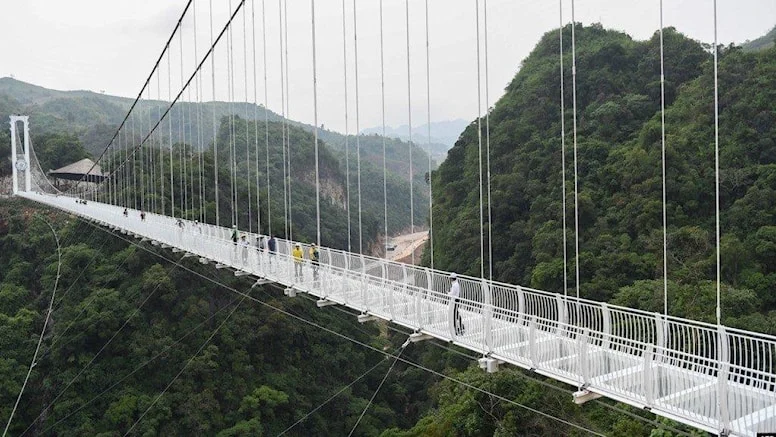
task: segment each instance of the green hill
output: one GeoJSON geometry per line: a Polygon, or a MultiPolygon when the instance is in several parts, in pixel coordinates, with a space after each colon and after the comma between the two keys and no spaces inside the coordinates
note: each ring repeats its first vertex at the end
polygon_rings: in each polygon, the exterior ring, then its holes
{"type": "MultiPolygon", "coordinates": [[[[657,35],[644,42],[595,26],[577,28],[577,66],[580,262],[581,296],[606,301],[611,300],[655,311],[662,310],[662,240],[659,43],[657,35]]],[[[491,113],[491,148],[493,204],[494,266],[496,279],[558,292],[563,292],[560,114],[557,94],[559,81],[557,33],[548,33],[531,53],[491,113]]],[[[776,196],[773,173],[776,166],[776,52],[774,48],[749,53],[733,46],[720,52],[720,137],[722,253],[722,271],[726,289],[723,313],[728,323],[776,333],[776,327],[765,314],[776,309],[776,269],[771,252],[776,196]],[[749,311],[760,316],[754,324],[749,311]]],[[[665,30],[668,246],[671,314],[714,321],[713,288],[708,281],[714,279],[714,190],[713,83],[711,57],[700,44],[671,29],[665,30]],[[695,306],[688,297],[697,293],[713,305],[695,306]]],[[[439,267],[477,275],[479,271],[478,185],[476,124],[467,129],[434,176],[436,260],[439,267]]],[[[567,147],[567,194],[570,291],[574,289],[574,216],[571,108],[566,106],[567,147]]],[[[571,88],[566,86],[566,103],[571,103],[571,88]]],[[[572,65],[569,52],[564,65],[572,65]]],[[[566,84],[572,83],[567,69],[566,84]]],[[[570,38],[568,26],[563,35],[570,38]]]]}
{"type": "Polygon", "coordinates": [[[754,40],[745,42],[741,47],[746,51],[754,51],[766,49],[772,47],[776,44],[776,26],[767,33],[767,34],[754,40]]]}
{"type": "MultiPolygon", "coordinates": [[[[0,78],[0,118],[5,120],[10,113],[30,114],[33,141],[44,171],[66,164],[67,159],[99,154],[106,146],[132,103],[130,99],[83,91],[55,91],[9,78],[0,78]]],[[[233,114],[243,120],[250,120],[252,132],[255,115],[263,133],[264,107],[245,103],[209,102],[197,104],[183,102],[175,105],[169,116],[175,129],[162,141],[191,144],[191,138],[201,135],[204,149],[211,148],[213,143],[213,120],[223,120],[233,114]]],[[[382,138],[374,135],[362,135],[361,172],[362,208],[365,233],[383,229],[383,203],[382,138]]],[[[396,139],[386,139],[386,167],[388,175],[389,205],[388,229],[391,235],[409,228],[409,144],[396,139]]],[[[413,144],[412,154],[415,165],[413,184],[416,226],[425,226],[428,213],[428,187],[426,180],[428,155],[419,147],[413,144]]],[[[140,102],[128,123],[136,125],[139,132],[146,130],[155,122],[167,107],[167,102],[145,100],[140,102]]],[[[342,178],[337,179],[338,185],[345,194],[345,135],[322,129],[319,137],[336,159],[342,178]]],[[[352,135],[348,137],[349,145],[351,203],[350,208],[353,223],[357,223],[358,215],[356,154],[355,150],[356,138],[352,135]]],[[[289,120],[288,124],[294,132],[293,146],[312,147],[312,126],[289,120]]],[[[297,163],[297,171],[305,175],[313,170],[308,163],[297,163]]],[[[271,124],[282,122],[284,118],[269,110],[267,116],[271,124]]],[[[9,165],[4,158],[0,167],[0,176],[10,171],[9,165]]],[[[0,157],[8,156],[7,140],[3,140],[0,157]]],[[[372,233],[363,237],[370,243],[377,235],[372,233]]],[[[336,201],[344,205],[344,195],[336,201]]],[[[7,138],[7,129],[0,138],[7,138]]],[[[259,145],[265,145],[263,136],[259,145]]]]}

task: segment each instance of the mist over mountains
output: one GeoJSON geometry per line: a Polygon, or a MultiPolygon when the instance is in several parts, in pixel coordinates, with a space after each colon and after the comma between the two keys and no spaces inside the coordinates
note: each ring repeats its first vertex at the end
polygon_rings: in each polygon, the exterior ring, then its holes
{"type": "MultiPolygon", "coordinates": [[[[438,162],[442,162],[446,156],[447,152],[455,143],[468,124],[467,120],[458,119],[434,122],[430,123],[431,134],[429,143],[429,124],[425,123],[412,128],[412,139],[413,143],[425,149],[430,146],[432,158],[438,162]]],[[[405,124],[397,127],[385,126],[385,136],[391,138],[397,138],[405,141],[409,139],[409,126],[405,124]]],[[[383,126],[377,126],[364,129],[360,132],[363,134],[370,134],[382,135],[383,131],[383,126]]]]}

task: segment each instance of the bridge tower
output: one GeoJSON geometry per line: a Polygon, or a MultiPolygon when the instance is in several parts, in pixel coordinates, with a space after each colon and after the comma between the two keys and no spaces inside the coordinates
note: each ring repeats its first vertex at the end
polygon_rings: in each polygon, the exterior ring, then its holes
{"type": "Polygon", "coordinates": [[[20,172],[24,174],[24,191],[31,191],[30,151],[29,120],[29,116],[24,116],[12,115],[10,118],[11,144],[12,171],[13,189],[13,194],[19,193],[19,176],[20,172]],[[19,121],[23,126],[23,152],[19,153],[17,141],[17,131],[19,121]]]}

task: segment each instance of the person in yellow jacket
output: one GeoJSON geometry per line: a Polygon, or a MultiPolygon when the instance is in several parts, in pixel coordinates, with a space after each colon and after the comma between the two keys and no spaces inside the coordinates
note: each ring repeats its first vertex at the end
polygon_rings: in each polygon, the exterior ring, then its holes
{"type": "Polygon", "coordinates": [[[303,279],[303,271],[302,273],[304,255],[302,250],[298,242],[292,250],[292,256],[294,259],[295,275],[295,279],[303,279]]]}

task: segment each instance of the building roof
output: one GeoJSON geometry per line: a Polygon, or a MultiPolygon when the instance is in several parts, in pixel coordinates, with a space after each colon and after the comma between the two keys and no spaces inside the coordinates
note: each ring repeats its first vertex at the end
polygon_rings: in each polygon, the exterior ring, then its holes
{"type": "Polygon", "coordinates": [[[53,177],[61,179],[74,180],[84,180],[92,182],[100,182],[109,175],[103,173],[100,166],[95,164],[92,160],[86,158],[76,162],[55,170],[49,170],[48,174],[53,177]]]}

